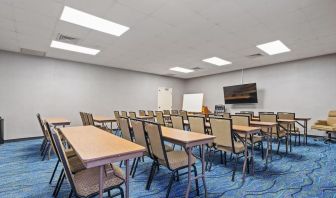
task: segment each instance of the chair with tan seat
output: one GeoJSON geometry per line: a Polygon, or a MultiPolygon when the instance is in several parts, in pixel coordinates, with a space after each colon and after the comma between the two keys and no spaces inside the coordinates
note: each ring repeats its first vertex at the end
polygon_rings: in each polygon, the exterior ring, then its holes
{"type": "MultiPolygon", "coordinates": [[[[166,152],[164,145],[161,128],[161,125],[157,124],[158,123],[145,122],[145,129],[148,135],[149,140],[151,145],[154,161],[153,161],[149,177],[147,182],[146,189],[149,190],[153,179],[155,175],[155,172],[159,166],[163,166],[170,170],[171,174],[166,195],[167,198],[168,198],[173,183],[176,177],[180,176],[179,175],[178,171],[184,169],[188,169],[188,154],[184,151],[176,151],[166,152]]],[[[191,163],[193,168],[194,176],[197,177],[197,170],[195,164],[196,158],[192,156],[191,163]]],[[[197,195],[199,195],[198,179],[195,180],[196,186],[197,195]]]]}
{"type": "Polygon", "coordinates": [[[184,126],[183,117],[178,115],[171,115],[171,117],[172,127],[177,129],[184,130],[184,126]]]}
{"type": "Polygon", "coordinates": [[[127,117],[127,112],[125,111],[121,111],[121,117],[127,117]]]}
{"type": "MultiPolygon", "coordinates": [[[[278,119],[284,119],[291,120],[295,120],[295,113],[287,112],[278,112],[277,115],[278,119]]],[[[290,133],[294,133],[295,135],[295,145],[297,141],[297,135],[299,138],[299,143],[300,141],[300,131],[298,127],[296,127],[295,122],[292,124],[290,124],[290,133]]],[[[283,127],[281,128],[285,128],[287,127],[286,124],[281,124],[279,125],[283,127]]]]}
{"type": "Polygon", "coordinates": [[[134,112],[129,112],[129,118],[135,119],[136,117],[136,113],[134,112]]]}
{"type": "Polygon", "coordinates": [[[122,133],[121,137],[129,141],[133,142],[133,136],[131,132],[129,121],[129,119],[124,117],[120,117],[119,120],[120,123],[121,135],[122,133]]]}
{"type": "Polygon", "coordinates": [[[182,110],[181,112],[180,110],[180,115],[182,116],[184,120],[188,120],[188,115],[187,111],[182,110]]]}
{"type": "Polygon", "coordinates": [[[241,156],[240,155],[244,153],[245,149],[244,142],[240,136],[233,131],[232,126],[232,121],[231,119],[221,118],[210,118],[211,128],[212,133],[215,137],[213,146],[210,151],[209,156],[210,164],[208,168],[206,168],[210,171],[214,159],[214,155],[217,151],[226,153],[227,152],[234,154],[235,163],[234,164],[234,169],[232,175],[232,181],[234,181],[235,173],[237,166],[238,160],[241,156]],[[240,142],[236,141],[236,139],[241,141],[240,142]]]}
{"type": "Polygon", "coordinates": [[[87,125],[86,120],[84,116],[84,112],[80,112],[80,115],[83,126],[87,125]]]}
{"type": "MultiPolygon", "coordinates": [[[[243,114],[239,115],[231,115],[232,123],[233,125],[246,126],[250,126],[251,116],[250,114],[246,114],[242,115],[243,114]]],[[[252,138],[253,136],[253,140],[254,144],[256,144],[260,146],[262,159],[264,159],[264,155],[263,142],[263,135],[261,134],[257,135],[254,135],[247,139],[247,143],[250,144],[252,143],[252,138]]],[[[246,136],[239,133],[237,134],[241,136],[239,137],[246,138],[244,137],[246,136]]]]}
{"type": "Polygon", "coordinates": [[[115,135],[121,136],[119,135],[121,135],[120,130],[120,125],[119,121],[120,115],[119,111],[114,111],[114,115],[116,120],[117,126],[117,128],[113,131],[115,131],[115,135]]]}
{"type": "Polygon", "coordinates": [[[146,116],[146,111],[144,110],[139,110],[139,116],[146,116]]]}
{"type": "Polygon", "coordinates": [[[161,111],[156,111],[156,122],[161,125],[165,126],[166,124],[164,119],[163,112],[161,111]]]}
{"type": "MultiPolygon", "coordinates": [[[[189,128],[191,132],[194,132],[203,134],[207,134],[205,123],[205,119],[204,117],[194,116],[190,116],[188,117],[189,121],[189,128]]],[[[199,146],[199,156],[201,156],[201,146],[199,146]]],[[[207,144],[207,146],[208,148],[212,146],[212,145],[207,144]]]]}
{"type": "MultiPolygon", "coordinates": [[[[285,130],[279,127],[279,126],[276,126],[272,127],[272,137],[274,137],[277,139],[278,143],[277,153],[279,153],[280,144],[282,139],[285,139],[286,151],[287,154],[288,152],[288,135],[285,130]]],[[[277,115],[275,114],[264,114],[260,113],[259,116],[261,122],[270,122],[277,123],[277,115]]],[[[265,133],[267,129],[264,129],[262,127],[262,129],[265,133]]]]}
{"type": "Polygon", "coordinates": [[[328,137],[329,138],[325,139],[325,143],[333,141],[334,137],[333,139],[331,135],[332,133],[336,133],[336,110],[331,110],[333,111],[329,111],[327,120],[319,120],[310,128],[322,131],[325,131],[328,135],[328,137]]]}
{"type": "MultiPolygon", "coordinates": [[[[67,158],[64,151],[64,148],[61,142],[58,134],[53,132],[52,136],[55,142],[55,145],[58,152],[63,165],[65,174],[70,184],[72,190],[71,191],[69,197],[71,197],[73,193],[77,197],[93,197],[99,194],[99,179],[100,171],[99,167],[81,170],[81,171],[74,173],[70,170],[69,160],[67,158]]],[[[118,167],[109,163],[108,165],[105,165],[105,174],[103,174],[104,188],[104,192],[108,192],[110,196],[110,191],[114,189],[118,189],[119,191],[118,195],[121,195],[121,197],[124,197],[124,193],[121,186],[124,182],[124,175],[122,170],[118,167]]],[[[64,180],[65,176],[61,179],[64,180]]]]}
{"type": "Polygon", "coordinates": [[[179,114],[178,110],[171,110],[171,115],[179,115],[179,114]]]}
{"type": "Polygon", "coordinates": [[[43,161],[48,153],[50,153],[51,146],[50,139],[49,135],[47,133],[45,128],[44,123],[39,113],[36,115],[40,126],[42,131],[43,136],[43,140],[40,148],[42,158],[42,162],[43,161]]]}
{"type": "Polygon", "coordinates": [[[154,112],[155,111],[149,110],[147,111],[148,115],[149,116],[154,118],[155,117],[154,112]]]}
{"type": "Polygon", "coordinates": [[[170,115],[170,110],[163,110],[163,114],[166,115],[170,115]]]}

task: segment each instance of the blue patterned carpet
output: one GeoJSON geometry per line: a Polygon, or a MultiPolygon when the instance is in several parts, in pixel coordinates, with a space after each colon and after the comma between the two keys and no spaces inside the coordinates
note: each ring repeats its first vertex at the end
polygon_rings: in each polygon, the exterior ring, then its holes
{"type": "MultiPolygon", "coordinates": [[[[229,161],[226,167],[220,163],[220,158],[218,154],[217,158],[211,172],[207,172],[207,184],[209,197],[336,197],[336,156],[335,154],[336,144],[327,145],[320,141],[316,141],[309,137],[309,146],[295,146],[292,153],[284,156],[284,145],[279,149],[283,152],[279,155],[274,154],[273,159],[267,171],[263,171],[264,163],[261,159],[260,153],[256,151],[256,157],[255,162],[256,170],[254,176],[248,175],[245,182],[242,182],[241,177],[242,161],[240,159],[235,182],[231,182],[232,165],[229,161]]],[[[55,178],[53,183],[49,186],[48,182],[56,161],[55,156],[50,160],[42,161],[39,152],[41,140],[30,140],[0,145],[0,198],[15,197],[51,197],[57,178],[55,178]]],[[[131,182],[130,186],[131,190],[131,197],[164,197],[168,182],[169,172],[162,167],[159,172],[155,177],[149,192],[144,189],[147,177],[150,169],[151,161],[147,158],[145,162],[139,163],[139,165],[136,176],[131,182]]],[[[186,176],[182,176],[179,182],[174,183],[171,193],[171,197],[182,197],[186,188],[186,176]]],[[[58,197],[67,197],[69,192],[69,184],[65,182],[58,197]]],[[[204,197],[204,192],[201,187],[201,197],[204,197]]],[[[193,191],[190,197],[195,197],[195,191],[193,191]]],[[[200,172],[200,163],[198,162],[198,171],[200,172]]],[[[195,190],[195,184],[192,189],[195,190]]],[[[199,185],[202,186],[201,180],[199,185]]],[[[275,143],[273,148],[276,148],[275,143]]]]}

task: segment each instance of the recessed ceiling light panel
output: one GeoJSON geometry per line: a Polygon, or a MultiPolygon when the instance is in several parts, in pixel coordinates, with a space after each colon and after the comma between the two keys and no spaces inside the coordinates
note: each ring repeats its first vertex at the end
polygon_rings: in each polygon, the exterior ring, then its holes
{"type": "Polygon", "coordinates": [[[232,62],[228,61],[225,60],[217,57],[213,57],[211,58],[203,59],[202,61],[212,64],[219,66],[223,66],[225,65],[232,64],[232,62]]]}
{"type": "Polygon", "coordinates": [[[266,53],[270,55],[273,55],[282,53],[291,51],[290,49],[279,40],[275,41],[259,45],[257,45],[257,47],[266,53]]]}
{"type": "Polygon", "coordinates": [[[95,16],[67,6],[64,7],[64,8],[60,19],[67,22],[82,26],[88,28],[96,30],[102,32],[117,36],[121,36],[124,33],[130,29],[131,28],[109,21],[95,16]]]}
{"type": "Polygon", "coordinates": [[[75,52],[87,54],[91,55],[95,55],[99,53],[100,51],[100,50],[89,48],[81,46],[70,44],[62,42],[52,40],[50,47],[66,50],[75,52]]]}
{"type": "Polygon", "coordinates": [[[186,73],[190,73],[195,71],[190,69],[179,67],[173,67],[175,68],[170,68],[170,70],[178,72],[186,73]]]}

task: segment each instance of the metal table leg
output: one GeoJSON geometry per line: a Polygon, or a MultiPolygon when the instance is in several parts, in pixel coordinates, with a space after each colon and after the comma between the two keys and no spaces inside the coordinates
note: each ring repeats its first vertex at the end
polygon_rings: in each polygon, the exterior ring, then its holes
{"type": "Polygon", "coordinates": [[[188,158],[188,183],[186,192],[185,197],[188,198],[189,196],[191,185],[191,156],[192,158],[191,153],[191,148],[189,147],[187,148],[188,158]]]}
{"type": "Polygon", "coordinates": [[[245,133],[245,145],[244,158],[243,169],[243,173],[242,177],[243,181],[245,180],[246,168],[248,156],[247,139],[247,133],[245,133]]]}
{"type": "Polygon", "coordinates": [[[104,165],[102,165],[101,167],[100,165],[100,169],[99,182],[99,198],[102,198],[103,197],[103,193],[104,189],[102,188],[104,188],[103,183],[104,182],[103,179],[104,165]]]}
{"type": "Polygon", "coordinates": [[[125,185],[125,189],[126,193],[125,191],[126,196],[124,197],[129,198],[129,178],[130,172],[129,163],[129,159],[127,159],[126,162],[126,172],[125,185]]]}
{"type": "Polygon", "coordinates": [[[204,145],[203,143],[201,147],[202,153],[202,179],[205,192],[205,197],[207,198],[208,196],[208,195],[205,179],[205,150],[204,145]]]}

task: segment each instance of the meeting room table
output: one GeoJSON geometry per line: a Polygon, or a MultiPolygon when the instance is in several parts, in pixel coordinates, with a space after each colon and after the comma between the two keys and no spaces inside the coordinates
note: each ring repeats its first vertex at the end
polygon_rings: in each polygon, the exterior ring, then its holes
{"type": "Polygon", "coordinates": [[[94,115],[93,118],[94,122],[96,122],[107,128],[109,127],[107,125],[109,122],[111,131],[112,132],[113,121],[114,122],[118,121],[113,117],[109,116],[94,115]]]}
{"type": "Polygon", "coordinates": [[[45,121],[46,122],[50,124],[56,128],[57,127],[62,126],[64,127],[70,125],[71,123],[70,121],[64,118],[58,117],[49,117],[51,118],[46,118],[45,121]]]}
{"type": "MultiPolygon", "coordinates": [[[[296,123],[298,123],[302,128],[303,126],[304,132],[304,141],[303,141],[306,146],[307,144],[307,138],[308,134],[307,136],[308,126],[308,121],[312,119],[311,118],[305,117],[296,117],[295,119],[296,123]],[[302,122],[304,123],[301,123],[302,122]]],[[[299,140],[299,146],[301,143],[299,138],[299,140]]]]}
{"type": "MultiPolygon", "coordinates": [[[[296,122],[295,120],[285,119],[277,119],[277,121],[279,125],[279,127],[280,127],[285,130],[288,135],[289,133],[289,142],[290,152],[292,152],[291,136],[292,134],[291,129],[291,125],[295,123],[296,122]],[[286,124],[286,127],[284,127],[280,124],[286,124]]],[[[286,143],[288,147],[288,140],[286,143]]],[[[286,152],[287,154],[287,149],[286,152]]]]}
{"type": "Polygon", "coordinates": [[[73,149],[77,154],[85,167],[86,168],[100,167],[99,184],[99,197],[102,198],[103,196],[104,189],[103,185],[104,181],[103,180],[104,168],[106,164],[115,163],[115,162],[124,161],[126,162],[125,187],[125,192],[126,198],[129,198],[129,175],[130,173],[129,160],[143,156],[145,148],[139,145],[124,139],[93,126],[79,126],[77,127],[71,127],[61,128],[60,131],[67,141],[67,142],[73,149]]]}
{"type": "Polygon", "coordinates": [[[166,141],[179,145],[183,146],[187,152],[188,156],[188,183],[186,192],[185,197],[188,198],[191,187],[191,181],[200,178],[202,178],[204,190],[205,190],[205,197],[207,197],[208,196],[206,184],[205,179],[205,145],[213,142],[215,138],[215,136],[209,135],[193,132],[177,129],[165,127],[161,127],[163,139],[166,141]],[[196,146],[201,146],[201,152],[202,154],[201,158],[202,166],[202,170],[201,174],[196,177],[192,178],[191,170],[192,164],[191,165],[192,153],[192,148],[196,146]]]}

